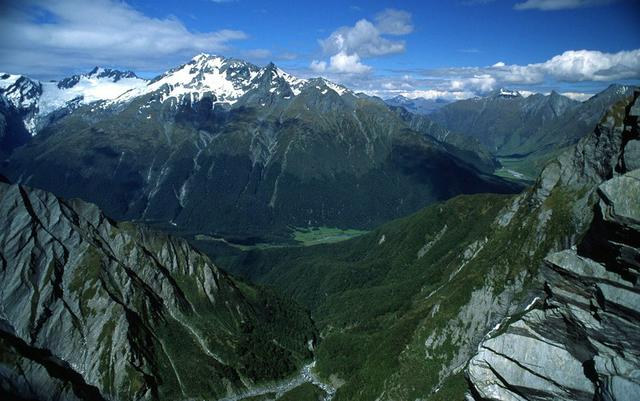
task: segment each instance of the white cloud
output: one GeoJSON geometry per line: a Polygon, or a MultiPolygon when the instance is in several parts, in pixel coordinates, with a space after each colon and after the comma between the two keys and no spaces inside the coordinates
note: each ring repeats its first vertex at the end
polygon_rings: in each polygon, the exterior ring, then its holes
{"type": "Polygon", "coordinates": [[[425,75],[436,77],[449,81],[451,89],[460,90],[471,90],[479,92],[486,92],[502,86],[519,85],[539,85],[550,79],[556,81],[569,83],[584,82],[607,82],[630,79],[640,79],[640,49],[612,53],[589,50],[575,50],[567,51],[544,62],[525,65],[507,64],[501,61],[487,67],[458,67],[424,71],[425,75]]]}
{"type": "Polygon", "coordinates": [[[320,73],[326,71],[327,65],[328,64],[324,61],[313,60],[310,65],[310,67],[312,71],[320,73]]]}
{"type": "Polygon", "coordinates": [[[616,0],[526,0],[525,2],[514,4],[514,9],[519,10],[535,10],[550,11],[568,9],[573,9],[605,5],[613,2],[616,0]]]}
{"type": "Polygon", "coordinates": [[[587,100],[593,96],[595,95],[592,93],[572,92],[562,92],[561,95],[568,97],[574,100],[583,101],[587,100]]]}
{"type": "Polygon", "coordinates": [[[403,10],[387,9],[375,15],[377,29],[383,34],[398,35],[405,35],[410,33],[413,31],[413,27],[411,19],[411,14],[403,10]]]}
{"type": "Polygon", "coordinates": [[[391,40],[382,35],[400,36],[412,32],[411,14],[405,11],[390,9],[386,9],[375,16],[375,23],[365,19],[358,20],[354,26],[341,27],[333,32],[326,38],[318,41],[325,55],[330,55],[329,62],[314,60],[311,64],[311,68],[318,73],[327,70],[339,73],[365,73],[371,71],[371,67],[361,62],[361,58],[373,57],[405,52],[405,42],[401,40],[391,40]]]}
{"type": "Polygon", "coordinates": [[[43,0],[27,0],[6,10],[0,16],[0,69],[31,74],[53,74],[70,69],[85,68],[92,65],[113,65],[115,59],[119,66],[140,70],[161,70],[183,61],[198,52],[221,52],[227,50],[230,42],[247,38],[243,31],[226,29],[200,33],[190,32],[181,21],[174,17],[158,18],[149,17],[123,2],[112,0],[98,0],[94,1],[74,0],[49,1],[43,0]],[[47,16],[46,23],[36,19],[43,15],[47,16]]]}
{"type": "Polygon", "coordinates": [[[457,79],[451,81],[450,88],[455,91],[461,91],[463,90],[468,91],[470,90],[476,92],[486,92],[491,91],[495,87],[497,82],[495,78],[488,74],[483,74],[467,78],[457,79]]]}
{"type": "Polygon", "coordinates": [[[326,54],[334,54],[342,51],[350,53],[357,53],[363,57],[377,56],[403,52],[405,49],[405,45],[404,41],[392,41],[381,36],[381,33],[376,26],[366,19],[361,19],[352,27],[342,27],[335,31],[328,37],[320,42],[321,47],[326,54]]]}
{"type": "Polygon", "coordinates": [[[343,52],[341,52],[332,56],[331,55],[329,69],[334,72],[343,73],[364,73],[370,71],[371,67],[365,65],[360,62],[360,57],[355,53],[350,55],[343,52]]]}
{"type": "Polygon", "coordinates": [[[348,54],[342,51],[332,56],[331,56],[328,64],[324,61],[313,60],[311,63],[311,69],[316,72],[321,72],[328,71],[336,73],[355,74],[365,73],[370,71],[371,67],[361,63],[358,54],[348,54]]]}
{"type": "MultiPolygon", "coordinates": [[[[544,72],[560,80],[571,82],[584,81],[603,81],[633,78],[640,78],[640,49],[630,51],[621,51],[617,53],[605,53],[598,51],[578,50],[580,51],[567,51],[560,55],[556,56],[542,64],[538,65],[544,72]]],[[[535,63],[531,68],[535,68],[535,63]]]]}
{"type": "Polygon", "coordinates": [[[469,98],[474,96],[474,93],[470,91],[449,91],[443,90],[430,89],[426,90],[416,90],[410,91],[398,92],[396,93],[403,96],[411,99],[422,98],[430,100],[442,99],[451,100],[459,100],[469,98]]]}
{"type": "Polygon", "coordinates": [[[539,92],[537,92],[528,90],[518,90],[518,94],[519,92],[521,96],[525,97],[525,98],[535,94],[539,92]]]}
{"type": "MultiPolygon", "coordinates": [[[[457,67],[416,71],[410,75],[404,71],[393,77],[382,77],[371,74],[362,77],[355,75],[343,78],[337,75],[333,78],[348,86],[367,93],[385,98],[392,97],[399,94],[412,98],[416,97],[454,99],[466,98],[485,94],[493,90],[504,87],[518,90],[524,97],[536,93],[548,93],[551,88],[562,88],[563,94],[571,98],[582,101],[592,96],[593,91],[605,84],[622,80],[640,80],[640,49],[613,53],[583,50],[568,51],[542,62],[524,65],[510,64],[500,61],[490,66],[482,67],[457,67]],[[589,85],[580,84],[581,89],[587,87],[586,93],[581,90],[572,90],[572,86],[578,88],[577,82],[594,83],[589,85]]],[[[327,63],[325,72],[329,72],[329,67],[327,63]]]]}

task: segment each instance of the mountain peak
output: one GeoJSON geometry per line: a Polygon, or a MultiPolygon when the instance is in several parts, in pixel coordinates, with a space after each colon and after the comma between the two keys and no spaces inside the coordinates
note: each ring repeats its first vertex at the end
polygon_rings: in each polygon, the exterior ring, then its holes
{"type": "Polygon", "coordinates": [[[487,97],[492,98],[513,98],[522,97],[522,96],[518,91],[512,90],[505,88],[499,88],[489,93],[487,97]]]}
{"type": "Polygon", "coordinates": [[[114,83],[126,78],[137,79],[141,79],[133,72],[128,70],[124,71],[96,66],[92,70],[84,74],[78,74],[65,78],[57,83],[57,87],[60,89],[69,89],[75,86],[83,79],[95,80],[104,79],[114,83]]]}
{"type": "Polygon", "coordinates": [[[208,53],[202,52],[192,57],[191,61],[198,61],[208,59],[220,57],[221,56],[213,55],[208,53]]]}

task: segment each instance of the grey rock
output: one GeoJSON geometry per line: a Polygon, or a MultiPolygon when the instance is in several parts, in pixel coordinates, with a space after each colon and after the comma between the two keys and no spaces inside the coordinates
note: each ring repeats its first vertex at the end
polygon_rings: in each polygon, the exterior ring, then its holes
{"type": "Polygon", "coordinates": [[[640,171],[636,170],[607,181],[597,188],[600,200],[595,209],[593,223],[579,247],[551,254],[546,259],[543,271],[547,296],[542,307],[529,310],[480,344],[478,353],[470,360],[466,372],[471,384],[471,395],[480,400],[635,400],[640,389],[640,284],[637,278],[640,265],[627,263],[625,258],[620,257],[621,251],[631,252],[637,262],[640,228],[640,171]]]}
{"type": "MultiPolygon", "coordinates": [[[[16,185],[0,184],[0,339],[0,386],[11,394],[25,398],[72,400],[115,400],[217,398],[234,395],[253,386],[257,380],[268,380],[294,371],[295,366],[311,356],[306,345],[313,337],[312,325],[303,311],[290,306],[291,317],[282,316],[271,306],[280,302],[238,283],[222,272],[205,256],[180,240],[128,223],[116,223],[104,215],[96,206],[77,200],[65,201],[47,192],[16,185]],[[272,373],[274,377],[253,375],[246,354],[239,351],[248,341],[246,326],[272,333],[281,358],[291,365],[291,372],[272,373]],[[292,339],[277,330],[281,325],[296,327],[301,331],[292,339]]],[[[255,346],[248,351],[262,359],[272,351],[255,346]]]]}
{"type": "Polygon", "coordinates": [[[632,170],[640,168],[640,140],[635,139],[628,142],[625,147],[624,152],[624,162],[625,166],[628,170],[632,170]]]}

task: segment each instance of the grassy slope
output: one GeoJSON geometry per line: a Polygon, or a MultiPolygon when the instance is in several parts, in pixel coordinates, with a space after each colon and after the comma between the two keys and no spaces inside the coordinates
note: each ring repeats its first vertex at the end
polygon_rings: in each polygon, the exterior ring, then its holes
{"type": "MultiPolygon", "coordinates": [[[[507,227],[498,226],[495,219],[514,201],[512,196],[490,195],[460,196],[444,203],[431,206],[409,217],[391,222],[368,234],[341,243],[302,248],[284,248],[248,252],[230,268],[236,272],[284,291],[310,308],[322,331],[323,338],[318,349],[318,371],[324,378],[337,377],[346,381],[336,395],[336,400],[372,400],[378,398],[414,399],[431,395],[436,399],[450,393],[462,396],[461,375],[446,380],[440,375],[443,365],[450,364],[462,342],[479,341],[474,330],[457,338],[447,340],[430,350],[430,358],[425,357],[425,342],[429,335],[446,327],[470,300],[473,292],[487,285],[487,278],[491,277],[491,289],[496,295],[524,271],[528,283],[542,258],[550,248],[561,246],[572,231],[568,209],[570,194],[555,192],[539,209],[523,205],[507,227]],[[487,242],[483,249],[463,267],[463,274],[452,275],[467,258],[464,253],[472,243],[486,238],[487,242]],[[539,214],[552,209],[542,232],[539,214]],[[433,245],[420,259],[417,252],[434,239],[433,245]],[[438,385],[442,385],[438,393],[432,393],[438,385]]],[[[497,316],[483,323],[492,325],[502,317],[497,316]]]]}

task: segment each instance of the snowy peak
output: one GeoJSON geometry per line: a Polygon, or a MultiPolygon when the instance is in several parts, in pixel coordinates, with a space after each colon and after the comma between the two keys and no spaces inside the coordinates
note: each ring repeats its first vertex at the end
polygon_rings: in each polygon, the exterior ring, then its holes
{"type": "Polygon", "coordinates": [[[300,93],[308,81],[306,80],[297,78],[276,67],[273,63],[269,63],[261,72],[262,83],[265,84],[265,89],[268,89],[270,93],[274,93],[278,95],[282,95],[286,97],[291,95],[296,96],[300,93]]]}
{"type": "Polygon", "coordinates": [[[397,105],[404,105],[414,102],[410,99],[402,95],[397,95],[397,96],[390,98],[386,99],[385,101],[392,104],[397,105]]]}
{"type": "Polygon", "coordinates": [[[174,97],[179,101],[186,96],[197,99],[206,94],[214,95],[214,103],[227,103],[232,104],[251,88],[251,83],[260,73],[260,68],[244,61],[205,54],[199,54],[189,62],[171,70],[154,79],[145,87],[124,95],[117,101],[126,101],[138,96],[159,91],[161,95],[161,102],[174,97]]]}
{"type": "Polygon", "coordinates": [[[0,74],[0,97],[17,109],[24,118],[24,124],[33,135],[52,118],[57,118],[81,105],[102,101],[101,108],[105,108],[117,103],[127,102],[144,95],[153,94],[153,100],[163,102],[168,100],[180,104],[193,103],[207,97],[213,100],[213,104],[235,105],[242,97],[241,105],[256,105],[265,106],[288,101],[307,89],[317,89],[322,95],[336,92],[340,97],[347,93],[352,94],[347,88],[321,78],[299,79],[277,67],[272,63],[262,68],[245,61],[202,53],[194,57],[187,63],[172,69],[150,81],[137,77],[134,72],[97,67],[84,74],[73,75],[59,81],[40,82],[18,75],[0,74]],[[51,114],[60,110],[65,110],[60,114],[51,114]]]}
{"type": "Polygon", "coordinates": [[[75,75],[59,81],[40,82],[20,75],[0,74],[0,97],[13,106],[24,118],[23,122],[27,130],[34,136],[37,132],[40,121],[53,112],[67,107],[72,109],[79,105],[116,98],[130,90],[146,86],[147,81],[138,77],[130,71],[121,71],[96,67],[87,74],[75,75]]]}
{"type": "Polygon", "coordinates": [[[517,91],[507,89],[503,88],[501,88],[494,91],[489,94],[489,97],[494,98],[515,98],[522,97],[520,93],[517,91]]]}
{"type": "Polygon", "coordinates": [[[157,93],[161,102],[172,100],[179,104],[184,100],[196,101],[206,96],[212,98],[214,104],[220,104],[233,105],[243,98],[242,104],[256,102],[263,106],[278,99],[287,100],[299,95],[305,88],[315,86],[324,94],[331,90],[341,96],[349,91],[344,87],[321,78],[308,80],[297,78],[271,63],[262,68],[250,63],[241,60],[206,54],[198,54],[187,63],[169,71],[151,81],[146,87],[126,93],[114,101],[120,102],[129,101],[136,97],[152,93],[157,93]]]}
{"type": "Polygon", "coordinates": [[[115,83],[123,79],[141,79],[136,74],[131,71],[122,71],[99,67],[93,67],[95,68],[86,74],[76,75],[66,78],[58,82],[57,85],[59,89],[67,89],[71,88],[77,84],[83,79],[92,80],[101,80],[115,83]]]}
{"type": "Polygon", "coordinates": [[[11,104],[18,109],[28,109],[36,106],[37,100],[42,93],[42,85],[37,81],[32,80],[26,76],[0,73],[0,95],[6,99],[11,104]]]}
{"type": "Polygon", "coordinates": [[[43,116],[61,108],[67,107],[72,101],[74,105],[87,104],[98,101],[114,99],[128,91],[146,86],[147,80],[138,77],[130,71],[121,71],[96,67],[87,74],[75,75],[58,81],[42,82],[43,90],[39,105],[39,114],[43,116]]]}
{"type": "Polygon", "coordinates": [[[330,81],[323,78],[315,78],[307,81],[307,87],[313,87],[321,92],[322,95],[329,93],[330,90],[336,93],[340,96],[347,94],[353,95],[352,91],[343,86],[330,81]]]}

